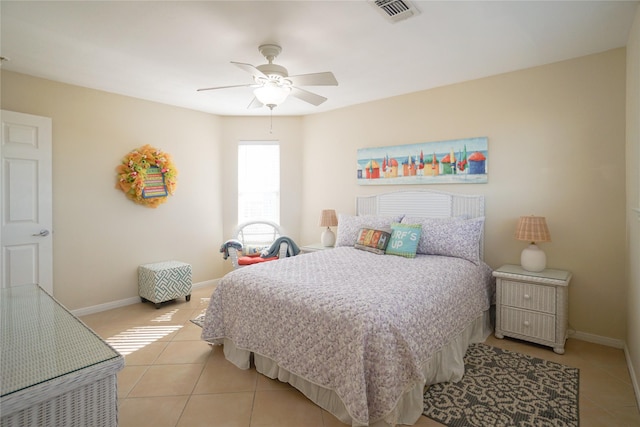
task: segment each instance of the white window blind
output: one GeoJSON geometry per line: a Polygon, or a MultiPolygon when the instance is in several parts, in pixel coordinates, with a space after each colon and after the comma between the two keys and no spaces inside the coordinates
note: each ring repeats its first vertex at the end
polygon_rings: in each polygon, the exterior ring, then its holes
{"type": "Polygon", "coordinates": [[[240,141],[238,148],[238,223],[256,220],[267,220],[279,224],[280,206],[280,148],[278,142],[270,141],[240,141]]]}

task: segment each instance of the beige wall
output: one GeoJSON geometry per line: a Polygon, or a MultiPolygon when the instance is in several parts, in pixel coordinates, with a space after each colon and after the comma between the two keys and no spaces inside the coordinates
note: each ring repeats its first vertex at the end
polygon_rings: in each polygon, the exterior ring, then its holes
{"type": "Polygon", "coordinates": [[[218,251],[222,236],[220,156],[220,119],[212,115],[2,71],[2,109],[50,117],[53,124],[54,295],[70,309],[84,308],[137,296],[137,268],[139,264],[175,259],[192,264],[194,282],[210,280],[220,275],[223,266],[218,251]],[[134,204],[120,191],[115,189],[116,167],[128,152],[145,144],[149,144],[171,154],[179,172],[177,191],[166,203],[154,209],[134,204]]]}
{"type": "Polygon", "coordinates": [[[628,247],[627,266],[629,286],[627,300],[627,334],[626,339],[628,356],[637,399],[640,403],[640,8],[638,8],[627,45],[627,121],[626,125],[627,195],[627,243],[628,247]]]}
{"type": "Polygon", "coordinates": [[[354,213],[354,195],[386,192],[403,188],[396,186],[358,186],[355,179],[356,152],[358,148],[483,136],[489,139],[489,184],[428,186],[434,189],[484,194],[486,203],[485,259],[494,269],[504,263],[519,263],[519,255],[525,244],[512,238],[519,215],[537,214],[547,218],[553,242],[541,244],[547,254],[549,267],[571,270],[574,274],[570,289],[570,329],[620,341],[626,337],[625,210],[625,48],[596,55],[364,104],[328,113],[306,116],[304,124],[302,243],[318,241],[320,232],[316,219],[322,208],[332,207],[343,213],[354,213]]]}

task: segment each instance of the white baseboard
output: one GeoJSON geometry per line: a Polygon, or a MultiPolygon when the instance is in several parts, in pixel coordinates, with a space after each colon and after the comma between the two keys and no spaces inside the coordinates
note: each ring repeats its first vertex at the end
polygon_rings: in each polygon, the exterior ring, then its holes
{"type": "Polygon", "coordinates": [[[622,349],[626,348],[626,344],[623,340],[606,337],[579,331],[569,330],[569,337],[572,338],[597,344],[599,344],[615,348],[622,349]]]}
{"type": "Polygon", "coordinates": [[[627,345],[625,343],[624,350],[625,356],[633,388],[635,393],[636,401],[639,411],[640,409],[640,385],[637,380],[637,376],[632,363],[631,362],[631,356],[628,349],[627,345]]]}
{"type": "MultiPolygon", "coordinates": [[[[88,307],[72,310],[71,313],[76,316],[79,317],[104,311],[121,307],[138,303],[140,303],[140,296],[135,296],[137,297],[133,297],[111,302],[88,307]]],[[[192,284],[192,289],[195,289],[203,287],[212,285],[216,285],[220,279],[214,279],[205,281],[192,284]]]]}

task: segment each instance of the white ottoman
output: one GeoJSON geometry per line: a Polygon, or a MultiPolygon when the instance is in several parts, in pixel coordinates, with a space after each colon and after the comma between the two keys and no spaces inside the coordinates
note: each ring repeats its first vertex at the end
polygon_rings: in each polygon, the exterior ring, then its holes
{"type": "Polygon", "coordinates": [[[155,308],[160,308],[161,303],[167,301],[180,297],[186,297],[186,301],[190,301],[192,286],[192,274],[191,265],[180,261],[168,261],[164,262],[140,265],[138,269],[138,280],[139,292],[142,302],[149,301],[155,303],[155,308]]]}

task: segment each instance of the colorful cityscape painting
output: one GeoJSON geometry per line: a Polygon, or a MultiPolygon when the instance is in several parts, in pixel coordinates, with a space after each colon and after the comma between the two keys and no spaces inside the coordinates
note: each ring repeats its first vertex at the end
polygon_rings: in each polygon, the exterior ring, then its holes
{"type": "Polygon", "coordinates": [[[357,149],[357,184],[366,185],[434,184],[471,183],[488,183],[488,137],[475,137],[462,139],[382,147],[357,149]]]}

